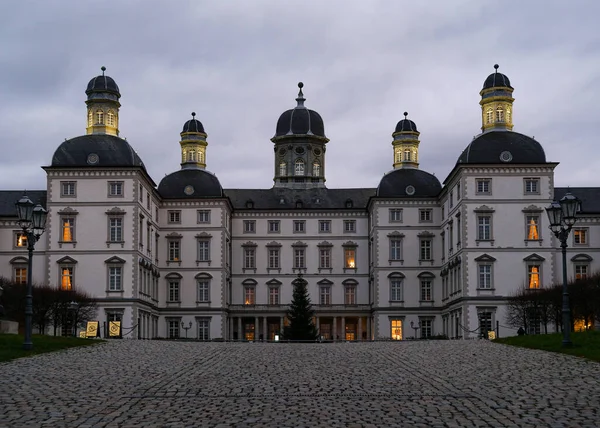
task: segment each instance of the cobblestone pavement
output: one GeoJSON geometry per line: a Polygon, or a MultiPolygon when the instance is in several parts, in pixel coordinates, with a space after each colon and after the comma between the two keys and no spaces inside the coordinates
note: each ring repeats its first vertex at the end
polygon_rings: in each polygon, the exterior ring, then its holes
{"type": "Polygon", "coordinates": [[[453,341],[316,344],[194,343],[126,340],[27,358],[0,364],[0,427],[385,427],[600,427],[600,364],[572,357],[510,347],[482,341],[453,341]]]}

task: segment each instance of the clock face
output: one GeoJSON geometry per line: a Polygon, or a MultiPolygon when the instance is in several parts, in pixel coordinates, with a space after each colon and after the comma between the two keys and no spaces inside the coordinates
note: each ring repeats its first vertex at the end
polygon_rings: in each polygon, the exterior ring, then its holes
{"type": "Polygon", "coordinates": [[[184,193],[189,196],[190,194],[191,196],[194,192],[195,191],[193,186],[189,185],[186,185],[184,189],[184,193]]]}

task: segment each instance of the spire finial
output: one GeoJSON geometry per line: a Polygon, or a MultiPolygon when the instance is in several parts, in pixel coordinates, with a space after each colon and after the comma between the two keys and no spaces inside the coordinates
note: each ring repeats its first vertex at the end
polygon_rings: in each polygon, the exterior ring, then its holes
{"type": "Polygon", "coordinates": [[[305,99],[303,94],[302,89],[304,85],[303,82],[299,82],[298,85],[299,91],[297,99],[296,97],[297,104],[298,102],[297,107],[304,107],[304,103],[305,99]]]}
{"type": "Polygon", "coordinates": [[[408,114],[409,113],[405,111],[403,114],[404,114],[405,119],[407,119],[408,114]]]}
{"type": "Polygon", "coordinates": [[[196,113],[194,112],[191,113],[193,119],[195,119],[196,113]]]}
{"type": "Polygon", "coordinates": [[[104,66],[101,67],[102,75],[103,77],[104,75],[104,71],[105,73],[106,67],[104,66]]]}
{"type": "Polygon", "coordinates": [[[494,65],[495,72],[496,74],[499,67],[499,65],[497,64],[494,65]]]}

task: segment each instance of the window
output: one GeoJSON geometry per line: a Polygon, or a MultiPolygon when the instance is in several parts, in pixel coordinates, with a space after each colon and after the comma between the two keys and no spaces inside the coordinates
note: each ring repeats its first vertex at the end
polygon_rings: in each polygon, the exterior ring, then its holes
{"type": "Polygon", "coordinates": [[[108,183],[108,196],[113,197],[123,197],[123,182],[121,181],[111,181],[109,182],[108,183]]]}
{"type": "Polygon", "coordinates": [[[306,267],[305,262],[305,249],[303,248],[295,248],[294,251],[294,268],[299,269],[305,268],[306,267]]]}
{"type": "Polygon", "coordinates": [[[123,242],[123,217],[110,217],[108,221],[109,221],[109,242],[123,242]]]}
{"type": "Polygon", "coordinates": [[[253,286],[245,286],[244,289],[244,304],[247,305],[254,305],[255,303],[255,287],[253,286]]]}
{"type": "Polygon", "coordinates": [[[65,182],[61,182],[61,196],[64,197],[72,197],[76,196],[76,182],[72,181],[67,181],[65,182]]]}
{"type": "Polygon", "coordinates": [[[199,318],[198,320],[197,318],[198,340],[205,341],[211,340],[210,339],[210,319],[208,318],[199,318]]]}
{"type": "Polygon", "coordinates": [[[452,208],[453,206],[454,201],[453,200],[453,191],[450,191],[449,196],[449,208],[452,208]]]}
{"type": "Polygon", "coordinates": [[[527,194],[539,194],[540,192],[540,180],[537,178],[525,178],[524,181],[524,193],[527,194]]]}
{"type": "Polygon", "coordinates": [[[346,305],[355,305],[356,303],[356,286],[352,285],[353,286],[346,286],[345,289],[345,297],[344,301],[346,305]]]}
{"type": "Polygon", "coordinates": [[[476,194],[491,194],[491,179],[476,179],[476,194]]]}
{"type": "Polygon", "coordinates": [[[477,236],[477,240],[491,240],[491,216],[487,215],[480,215],[477,217],[478,225],[477,236]]]}
{"type": "Polygon", "coordinates": [[[539,215],[529,215],[531,216],[526,216],[527,234],[526,240],[540,240],[539,231],[539,215]]]}
{"type": "Polygon", "coordinates": [[[278,305],[280,304],[279,293],[279,287],[269,287],[269,305],[278,305]]]}
{"type": "Polygon", "coordinates": [[[320,163],[316,161],[313,164],[313,176],[316,177],[320,176],[320,163]]]}
{"type": "Polygon", "coordinates": [[[540,288],[540,270],[541,266],[536,264],[530,264],[532,265],[528,265],[528,287],[531,289],[536,289],[540,288]]]}
{"type": "Polygon", "coordinates": [[[93,113],[92,111],[88,111],[88,127],[92,126],[93,124],[93,113]]]}
{"type": "Polygon", "coordinates": [[[487,311],[483,311],[478,313],[479,323],[479,329],[480,333],[483,338],[488,338],[488,332],[493,331],[492,324],[492,312],[487,311]]]}
{"type": "Polygon", "coordinates": [[[244,268],[247,269],[254,269],[256,268],[255,259],[255,249],[253,248],[244,248],[244,268]]]}
{"type": "Polygon", "coordinates": [[[104,114],[102,110],[98,110],[97,112],[96,110],[96,123],[101,125],[104,124],[104,114]]]}
{"type": "Polygon", "coordinates": [[[419,212],[419,222],[423,223],[426,222],[432,222],[432,210],[430,209],[420,209],[419,212]]]}
{"type": "Polygon", "coordinates": [[[27,284],[27,268],[25,267],[18,266],[14,268],[14,281],[16,284],[23,285],[27,284]]]}
{"type": "Polygon", "coordinates": [[[576,264],[575,267],[575,279],[578,280],[583,280],[588,278],[589,265],[587,264],[576,264]]]}
{"type": "Polygon", "coordinates": [[[287,174],[287,166],[286,162],[280,162],[279,167],[279,175],[282,176],[286,176],[287,174]]]}
{"type": "Polygon", "coordinates": [[[511,122],[511,110],[512,109],[508,108],[507,107],[505,115],[506,117],[506,122],[510,124],[511,122]]]}
{"type": "Polygon", "coordinates": [[[356,221],[354,220],[344,220],[344,232],[347,233],[352,233],[356,232],[356,221]]]}
{"type": "Polygon", "coordinates": [[[401,209],[391,209],[389,210],[390,216],[390,222],[402,222],[402,217],[403,219],[402,213],[403,215],[403,210],[401,209]]]}
{"type": "Polygon", "coordinates": [[[180,336],[180,320],[178,319],[170,319],[167,321],[168,327],[168,335],[169,339],[178,339],[180,336]]]}
{"type": "Polygon", "coordinates": [[[329,286],[321,286],[320,288],[320,292],[319,299],[320,305],[331,305],[331,287],[329,286]]]}
{"type": "Polygon", "coordinates": [[[392,319],[391,322],[391,336],[392,340],[402,340],[402,320],[398,319],[392,319]]]}
{"type": "Polygon", "coordinates": [[[176,262],[181,261],[180,246],[180,241],[178,240],[169,240],[168,243],[168,261],[172,261],[176,262]]]}
{"type": "Polygon", "coordinates": [[[346,248],[344,251],[344,267],[348,269],[356,269],[356,249],[354,248],[346,248]]]}
{"type": "Polygon", "coordinates": [[[295,175],[298,176],[304,176],[305,172],[305,164],[303,160],[302,159],[298,159],[295,163],[295,175]]]}
{"type": "Polygon", "coordinates": [[[146,194],[146,207],[149,212],[151,208],[151,201],[150,194],[148,191],[146,194]]]}
{"type": "Polygon", "coordinates": [[[431,337],[433,334],[433,320],[431,319],[420,319],[419,321],[421,338],[425,339],[431,337]]]}
{"type": "Polygon", "coordinates": [[[75,242],[75,217],[61,217],[62,233],[61,231],[62,238],[62,242],[75,242]]]}
{"type": "Polygon", "coordinates": [[[399,302],[403,301],[403,280],[400,278],[392,278],[390,282],[390,300],[394,302],[399,302]]]}
{"type": "Polygon", "coordinates": [[[272,220],[268,222],[268,233],[279,233],[280,231],[280,221],[278,220],[272,220]]]}
{"type": "Polygon", "coordinates": [[[209,280],[205,279],[198,279],[197,282],[197,302],[201,302],[205,303],[210,301],[210,284],[209,280]]]}
{"type": "Polygon", "coordinates": [[[197,260],[201,262],[209,262],[210,260],[210,241],[205,239],[201,240],[198,240],[198,247],[197,260]]]}
{"type": "Polygon", "coordinates": [[[322,248],[320,249],[319,250],[319,268],[322,269],[331,269],[331,249],[329,248],[322,248]]]}
{"type": "Polygon", "coordinates": [[[168,285],[168,293],[167,298],[169,302],[179,302],[180,300],[180,281],[178,280],[169,280],[168,285]]]}
{"type": "Polygon", "coordinates": [[[269,249],[268,250],[268,268],[271,269],[280,269],[280,250],[271,248],[269,249]]]}
{"type": "Polygon", "coordinates": [[[74,273],[74,266],[60,266],[60,278],[61,290],[68,291],[72,290],[73,285],[74,273]]]}
{"type": "Polygon", "coordinates": [[[426,280],[421,280],[420,285],[421,296],[420,299],[422,301],[432,301],[432,281],[428,279],[426,280]]]}
{"type": "Polygon", "coordinates": [[[329,220],[320,220],[319,223],[319,232],[322,233],[330,233],[331,231],[331,221],[329,220]]]}
{"type": "Polygon", "coordinates": [[[209,223],[210,221],[210,210],[198,210],[197,213],[197,223],[209,223]]]}
{"type": "Polygon", "coordinates": [[[245,220],[244,223],[244,233],[255,233],[255,228],[256,224],[255,220],[245,220]]]}
{"type": "Polygon", "coordinates": [[[493,288],[492,285],[492,264],[485,264],[481,263],[478,267],[479,273],[478,284],[478,288],[485,289],[489,289],[493,288]]]}
{"type": "Polygon", "coordinates": [[[496,121],[499,122],[504,122],[504,111],[502,107],[498,106],[496,110],[496,121]]]}
{"type": "Polygon", "coordinates": [[[456,197],[457,201],[459,201],[461,197],[460,189],[461,191],[460,183],[457,183],[456,188],[456,197]]]}
{"type": "Polygon", "coordinates": [[[196,160],[196,151],[192,149],[188,151],[188,161],[193,162],[197,161],[196,160]]]}
{"type": "Polygon", "coordinates": [[[404,151],[404,161],[409,162],[411,161],[411,151],[407,149],[405,150],[404,151]]]}
{"type": "Polygon", "coordinates": [[[305,233],[305,221],[303,220],[298,220],[294,221],[294,233],[305,233]]]}
{"type": "Polygon", "coordinates": [[[400,163],[402,160],[402,150],[399,148],[397,148],[395,152],[395,163],[400,163]]]}
{"type": "Polygon", "coordinates": [[[168,211],[168,223],[173,224],[180,224],[181,222],[181,211],[168,211]]]}
{"type": "Polygon", "coordinates": [[[486,113],[486,123],[488,124],[492,124],[494,119],[494,113],[492,108],[489,108],[486,113]]]}
{"type": "Polygon", "coordinates": [[[25,233],[21,232],[16,232],[15,235],[15,247],[22,248],[26,248],[27,246],[27,236],[25,233]]]}
{"type": "Polygon", "coordinates": [[[432,260],[432,241],[429,239],[421,239],[420,242],[420,260],[432,260]]]}
{"type": "Polygon", "coordinates": [[[108,291],[122,291],[122,266],[108,266],[108,274],[109,278],[108,285],[108,291]]]}
{"type": "Polygon", "coordinates": [[[390,260],[398,261],[402,260],[402,239],[391,239],[390,242],[390,260]]]}
{"type": "Polygon", "coordinates": [[[588,245],[588,232],[587,228],[576,228],[578,229],[573,229],[573,241],[574,245],[588,245]]]}
{"type": "Polygon", "coordinates": [[[113,112],[111,111],[109,111],[107,115],[107,125],[113,127],[115,126],[115,116],[113,112]]]}
{"type": "Polygon", "coordinates": [[[139,187],[139,201],[143,203],[144,195],[144,188],[142,184],[140,184],[139,187]]]}

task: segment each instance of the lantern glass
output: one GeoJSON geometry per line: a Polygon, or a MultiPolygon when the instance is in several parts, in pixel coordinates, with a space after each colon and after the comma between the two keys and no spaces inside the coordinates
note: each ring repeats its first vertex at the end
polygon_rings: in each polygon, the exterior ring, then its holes
{"type": "Polygon", "coordinates": [[[580,202],[578,198],[569,193],[567,193],[560,201],[561,210],[562,210],[563,221],[566,225],[570,227],[574,225],[576,221],[576,215],[580,205],[580,202]]]}
{"type": "Polygon", "coordinates": [[[547,213],[549,221],[549,226],[554,232],[557,227],[559,229],[562,222],[562,209],[560,204],[555,201],[553,201],[550,206],[545,209],[547,213]]]}
{"type": "Polygon", "coordinates": [[[29,228],[32,222],[33,212],[35,204],[25,195],[15,204],[19,221],[20,226],[23,228],[29,228]]]}

